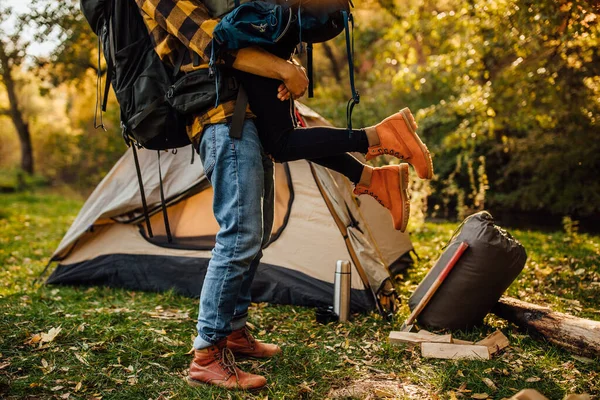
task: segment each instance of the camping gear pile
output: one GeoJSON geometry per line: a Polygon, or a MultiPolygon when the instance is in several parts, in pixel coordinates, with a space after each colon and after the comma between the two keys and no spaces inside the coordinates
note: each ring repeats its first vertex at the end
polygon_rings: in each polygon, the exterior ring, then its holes
{"type": "MultiPolygon", "coordinates": [[[[190,164],[188,151],[162,152],[161,159],[164,184],[164,196],[172,234],[172,244],[167,241],[164,219],[161,214],[158,162],[155,152],[141,149],[138,153],[154,237],[149,237],[144,219],[135,170],[131,168],[133,153],[130,148],[102,181],[88,199],[51,258],[58,264],[47,283],[77,285],[100,285],[150,291],[174,291],[194,298],[199,294],[218,228],[212,212],[212,190],[200,163],[190,164]]],[[[388,269],[400,270],[408,252],[413,248],[409,236],[394,229],[388,212],[373,199],[367,198],[358,202],[352,192],[352,183],[341,175],[306,161],[277,164],[275,175],[276,208],[272,239],[266,250],[252,287],[253,301],[316,307],[333,305],[335,267],[338,260],[349,260],[351,264],[351,312],[366,312],[378,310],[385,314],[392,311],[396,300],[388,269]]],[[[297,102],[299,115],[307,125],[329,125],[327,121],[307,107],[297,102]]]]}
{"type": "Polygon", "coordinates": [[[457,330],[468,329],[482,324],[485,316],[490,312],[542,337],[549,341],[578,355],[594,357],[600,356],[600,322],[584,319],[553,311],[549,308],[506,297],[500,297],[523,269],[527,257],[524,247],[503,229],[495,225],[492,216],[485,210],[468,217],[459,227],[434,266],[416,289],[408,302],[412,312],[399,331],[391,331],[389,338],[390,343],[404,343],[419,344],[423,357],[450,358],[469,358],[488,359],[495,353],[508,345],[508,339],[498,332],[481,341],[474,343],[454,339],[451,334],[437,335],[424,330],[418,331],[414,324],[415,320],[423,327],[436,330],[457,330]]]}

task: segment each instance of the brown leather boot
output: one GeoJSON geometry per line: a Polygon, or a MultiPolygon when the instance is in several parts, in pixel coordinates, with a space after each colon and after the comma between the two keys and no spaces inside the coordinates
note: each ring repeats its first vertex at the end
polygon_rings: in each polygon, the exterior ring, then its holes
{"type": "Polygon", "coordinates": [[[417,125],[412,114],[408,108],[404,108],[399,112],[387,118],[377,125],[375,127],[380,143],[374,146],[370,146],[366,155],[366,159],[369,160],[377,156],[384,154],[392,155],[409,163],[414,167],[417,174],[421,179],[432,179],[433,175],[433,166],[430,154],[426,146],[416,133],[417,125]]]}
{"type": "Polygon", "coordinates": [[[373,169],[371,183],[368,187],[360,184],[356,185],[354,191],[355,195],[368,194],[389,210],[392,216],[395,229],[404,232],[408,222],[410,211],[410,203],[407,191],[409,179],[408,170],[408,165],[404,163],[399,165],[387,166],[373,169]]]}
{"type": "Polygon", "coordinates": [[[274,344],[269,344],[258,341],[252,336],[246,326],[242,328],[234,331],[227,337],[227,347],[233,352],[235,356],[241,359],[244,358],[269,358],[281,353],[281,348],[274,344]]]}
{"type": "Polygon", "coordinates": [[[227,348],[227,340],[225,338],[217,344],[202,350],[195,350],[194,358],[190,366],[187,382],[191,386],[213,385],[228,389],[257,390],[263,388],[266,384],[266,380],[263,376],[247,373],[242,371],[236,366],[234,356],[230,349],[227,348]]]}

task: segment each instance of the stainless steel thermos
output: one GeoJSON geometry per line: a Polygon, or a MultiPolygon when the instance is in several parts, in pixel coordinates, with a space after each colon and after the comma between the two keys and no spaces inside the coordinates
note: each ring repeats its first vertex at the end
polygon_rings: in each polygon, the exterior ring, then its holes
{"type": "Polygon", "coordinates": [[[350,309],[351,270],[351,263],[346,260],[337,260],[334,282],[334,312],[338,315],[340,323],[348,320],[350,309]]]}

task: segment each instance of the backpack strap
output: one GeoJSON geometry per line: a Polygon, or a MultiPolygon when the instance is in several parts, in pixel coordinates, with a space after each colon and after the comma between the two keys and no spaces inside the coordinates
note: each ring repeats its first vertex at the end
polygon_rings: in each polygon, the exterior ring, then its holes
{"type": "MultiPolygon", "coordinates": [[[[134,159],[140,192],[143,208],[144,216],[147,228],[148,235],[151,239],[153,236],[153,234],[149,217],[148,209],[145,194],[141,172],[136,148],[136,144],[131,141],[129,138],[127,144],[131,146],[133,151],[134,159]]],[[[124,135],[126,134],[124,130],[124,135]]]]}
{"type": "Polygon", "coordinates": [[[307,43],[307,73],[309,81],[308,92],[308,98],[313,98],[314,96],[314,87],[313,64],[313,43],[308,42],[310,43],[307,43]]]}
{"type": "Polygon", "coordinates": [[[346,11],[342,11],[343,16],[346,40],[346,46],[349,69],[349,75],[352,97],[348,102],[347,107],[347,124],[350,136],[352,133],[352,123],[351,119],[354,106],[360,102],[360,96],[355,87],[353,54],[354,56],[354,48],[353,33],[351,40],[350,26],[354,29],[354,23],[352,15],[346,11]]]}
{"type": "Polygon", "coordinates": [[[239,87],[231,125],[230,126],[229,137],[237,139],[241,139],[243,126],[245,120],[247,104],[248,104],[248,97],[244,88],[241,84],[239,87]]]}
{"type": "Polygon", "coordinates": [[[106,112],[108,97],[111,84],[112,75],[114,71],[115,62],[116,62],[115,56],[116,52],[115,48],[114,39],[113,19],[111,14],[109,18],[108,26],[109,52],[109,58],[107,61],[107,68],[106,79],[103,98],[101,110],[104,112],[106,112]]]}
{"type": "Polygon", "coordinates": [[[166,101],[166,97],[169,96],[169,92],[164,96],[158,98],[149,104],[143,111],[132,118],[127,122],[129,128],[134,129],[147,117],[161,105],[166,101]]]}
{"type": "Polygon", "coordinates": [[[161,169],[160,154],[160,150],[157,150],[158,163],[159,179],[161,205],[163,216],[168,243],[172,243],[173,241],[169,223],[168,216],[165,199],[164,194],[162,175],[161,169]]]}
{"type": "Polygon", "coordinates": [[[185,51],[183,49],[178,55],[174,66],[173,73],[173,77],[176,78],[179,73],[181,69],[185,55],[185,51]]]}

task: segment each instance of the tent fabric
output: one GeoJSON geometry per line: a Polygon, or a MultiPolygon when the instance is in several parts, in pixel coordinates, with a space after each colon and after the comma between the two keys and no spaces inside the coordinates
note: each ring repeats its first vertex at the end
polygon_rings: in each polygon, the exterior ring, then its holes
{"type": "MultiPolygon", "coordinates": [[[[157,152],[142,150],[138,153],[154,237],[149,237],[145,227],[132,150],[128,150],[92,193],[51,258],[59,263],[47,282],[54,284],[104,285],[151,291],[174,290],[184,295],[198,296],[218,227],[212,213],[212,189],[197,158],[195,164],[190,164],[191,151],[191,147],[174,152],[161,152],[160,159],[169,220],[174,243],[167,243],[160,201],[157,152]]],[[[349,260],[352,264],[351,286],[353,311],[366,311],[378,309],[378,292],[392,290],[388,266],[413,248],[409,236],[394,229],[388,211],[371,199],[358,199],[353,195],[351,183],[342,175],[303,160],[284,164],[277,164],[275,170],[276,209],[272,240],[266,249],[252,289],[253,301],[312,306],[332,305],[335,264],[339,260],[349,260]]],[[[308,126],[331,125],[307,106],[296,103],[302,118],[308,126]]]]}

